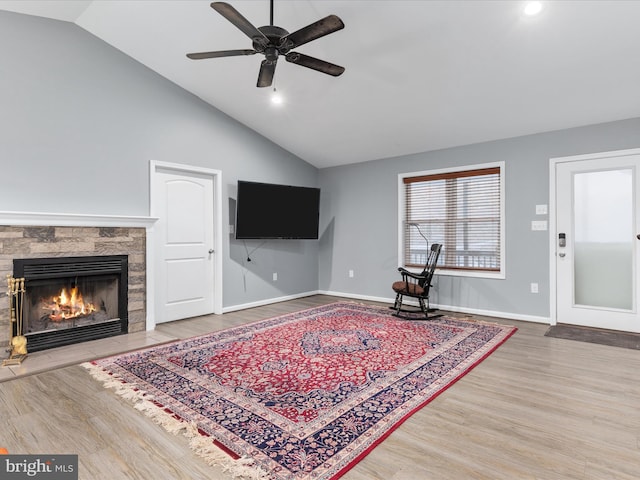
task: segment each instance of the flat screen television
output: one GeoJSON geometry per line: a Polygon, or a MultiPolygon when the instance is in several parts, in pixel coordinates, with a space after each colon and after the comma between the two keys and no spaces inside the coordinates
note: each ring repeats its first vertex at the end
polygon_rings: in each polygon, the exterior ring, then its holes
{"type": "Polygon", "coordinates": [[[236,211],[235,235],[237,239],[318,239],[319,225],[319,214],[320,192],[319,188],[283,185],[244,181],[238,181],[236,211]]]}

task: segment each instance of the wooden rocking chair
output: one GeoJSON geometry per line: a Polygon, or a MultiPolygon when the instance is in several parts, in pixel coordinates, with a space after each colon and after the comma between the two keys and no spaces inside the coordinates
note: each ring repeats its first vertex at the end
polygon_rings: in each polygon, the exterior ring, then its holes
{"type": "Polygon", "coordinates": [[[419,274],[413,273],[401,267],[397,269],[402,274],[402,280],[393,283],[392,288],[396,293],[394,305],[390,308],[396,311],[393,315],[403,318],[410,319],[415,319],[415,317],[402,316],[401,313],[423,313],[426,319],[436,318],[442,316],[441,314],[435,315],[429,315],[429,313],[435,311],[430,309],[429,302],[429,295],[433,277],[442,246],[441,244],[432,244],[428,254],[426,264],[423,271],[419,274]],[[418,302],[418,307],[410,308],[403,308],[403,303],[404,297],[416,298],[418,302]]]}

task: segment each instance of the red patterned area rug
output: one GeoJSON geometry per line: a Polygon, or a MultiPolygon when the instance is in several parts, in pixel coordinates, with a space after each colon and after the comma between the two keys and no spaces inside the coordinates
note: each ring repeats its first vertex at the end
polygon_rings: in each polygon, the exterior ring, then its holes
{"type": "Polygon", "coordinates": [[[515,332],[515,327],[443,317],[427,321],[404,320],[392,316],[387,308],[347,302],[339,302],[168,344],[83,364],[94,376],[136,403],[136,407],[173,432],[181,432],[190,437],[192,447],[211,464],[221,465],[231,476],[280,480],[336,479],[358,462],[405,420],[472,369],[515,332]]]}

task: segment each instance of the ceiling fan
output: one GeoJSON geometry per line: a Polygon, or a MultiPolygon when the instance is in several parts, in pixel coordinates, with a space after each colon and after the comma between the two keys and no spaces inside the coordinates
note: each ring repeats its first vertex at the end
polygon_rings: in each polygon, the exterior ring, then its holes
{"type": "Polygon", "coordinates": [[[284,54],[286,61],[337,77],[344,72],[345,68],[325,61],[296,52],[290,51],[295,48],[344,28],[344,24],[340,18],[335,15],[330,15],[292,33],[280,27],[273,25],[273,0],[271,0],[270,25],[256,28],[231,5],[224,2],[213,2],[210,6],[240,30],[252,40],[253,49],[230,50],[195,53],[188,53],[187,57],[195,60],[234,56],[251,55],[259,53],[265,56],[259,71],[257,87],[268,87],[272,84],[278,57],[284,54]]]}

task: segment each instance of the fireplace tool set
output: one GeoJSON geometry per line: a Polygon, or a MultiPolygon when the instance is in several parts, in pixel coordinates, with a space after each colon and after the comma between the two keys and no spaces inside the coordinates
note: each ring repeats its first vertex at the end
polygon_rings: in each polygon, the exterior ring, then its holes
{"type": "Polygon", "coordinates": [[[9,274],[7,276],[7,295],[9,298],[9,306],[10,318],[9,327],[10,331],[9,338],[9,345],[7,351],[10,352],[9,357],[2,362],[2,366],[19,365],[27,356],[27,339],[23,334],[23,306],[25,290],[25,278],[15,278],[9,274]]]}

